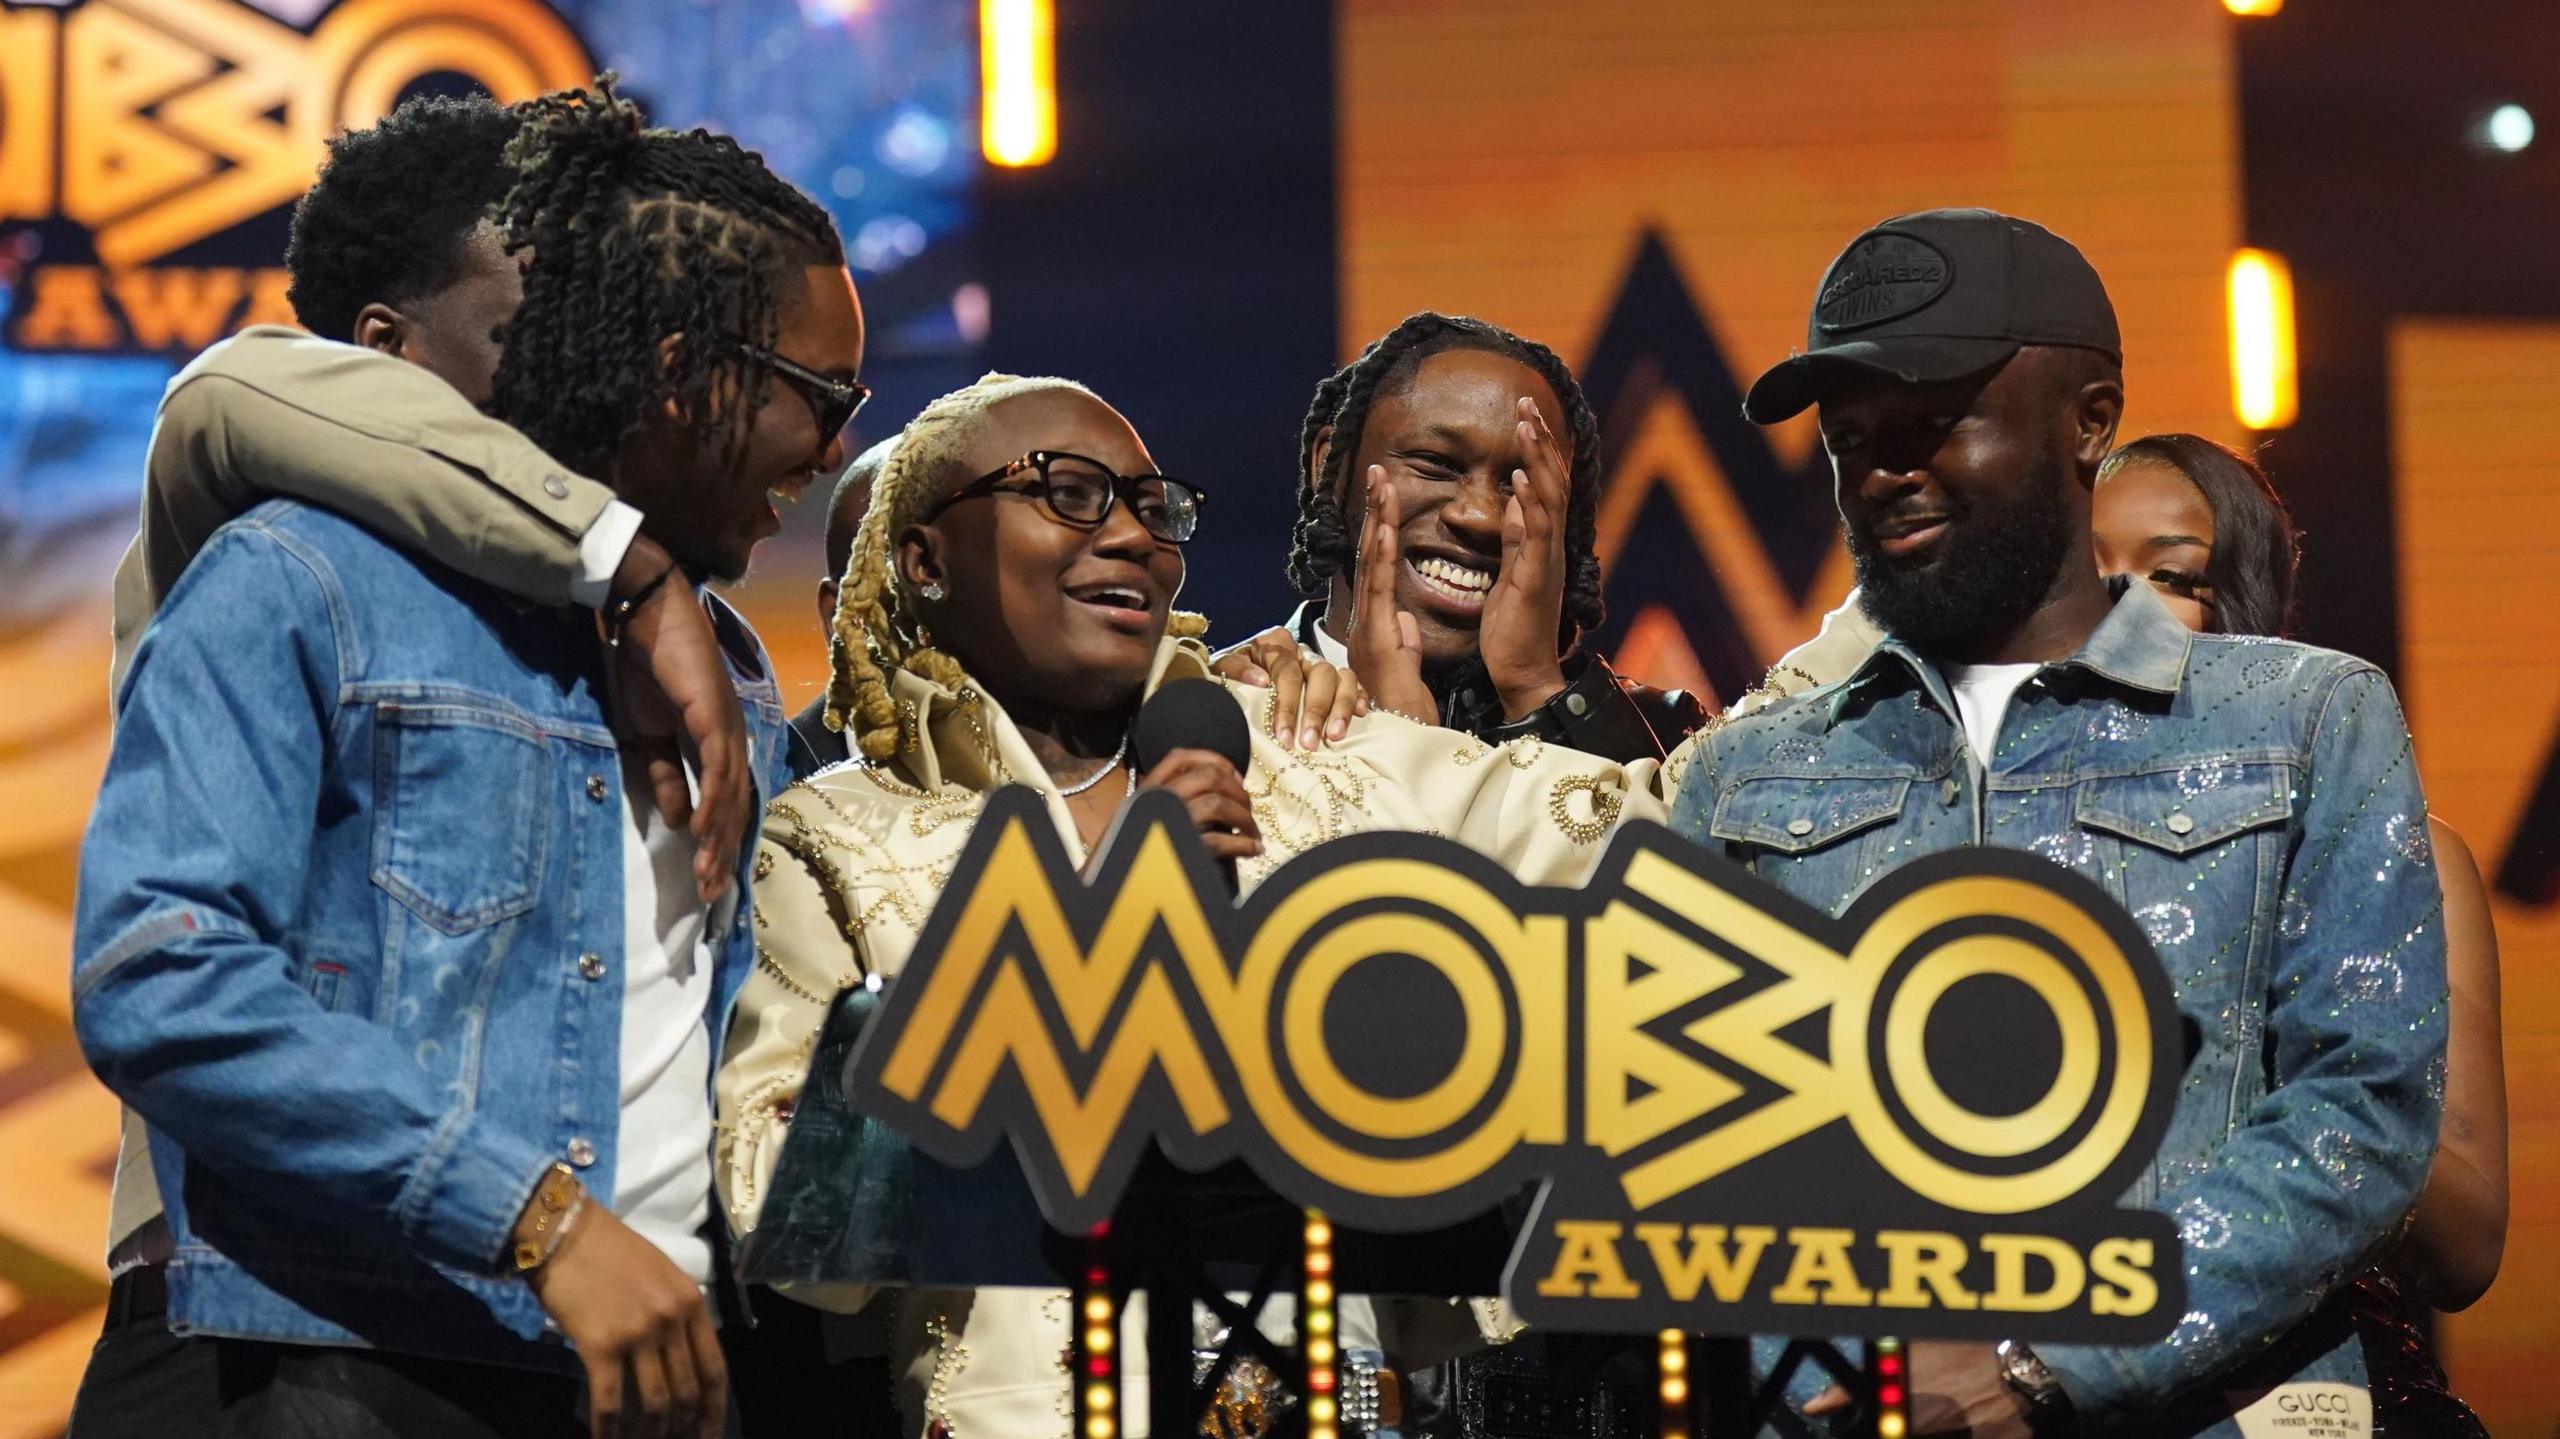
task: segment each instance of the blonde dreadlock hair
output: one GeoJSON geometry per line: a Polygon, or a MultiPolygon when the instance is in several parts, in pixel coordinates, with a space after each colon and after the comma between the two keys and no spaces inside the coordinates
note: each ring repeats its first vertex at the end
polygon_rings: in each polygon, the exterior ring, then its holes
{"type": "MultiPolygon", "coordinates": [[[[889,687],[891,674],[904,670],[960,694],[970,681],[956,659],[932,647],[910,593],[894,574],[892,556],[896,536],[920,519],[938,497],[944,476],[992,407],[1016,396],[1065,390],[1101,401],[1087,387],[1068,379],[988,373],[973,384],[933,401],[906,426],[880,473],[857,531],[843,577],[830,640],[831,672],[824,720],[831,729],[851,732],[863,757],[876,762],[895,755],[901,739],[899,720],[889,687]]],[[[1167,634],[1176,639],[1196,638],[1207,631],[1205,618],[1176,610],[1169,618],[1167,634]]]]}

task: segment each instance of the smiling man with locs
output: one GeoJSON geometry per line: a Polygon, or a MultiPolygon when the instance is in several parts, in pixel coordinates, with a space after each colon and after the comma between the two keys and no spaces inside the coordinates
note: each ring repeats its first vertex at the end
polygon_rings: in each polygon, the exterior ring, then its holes
{"type": "MultiPolygon", "coordinates": [[[[1899,216],[1858,237],[1819,287],[1805,350],[1764,373],[1745,401],[1750,419],[1772,425],[1816,405],[1864,610],[1885,638],[1825,683],[1729,721],[1703,739],[1675,797],[1673,827],[1835,915],[1878,874],[1922,854],[1981,843],[2026,848],[2106,886],[2142,925],[2172,980],[2195,1047],[2157,1163],[2125,1198],[2179,1223],[2187,1267],[2188,1310],[2168,1340],[2134,1348],[1920,1343],[1913,1353],[1913,1433],[2242,1435],[2244,1411],[2331,1400],[2366,1383],[2362,1350],[2332,1300],[2401,1221],[2425,1177],[2437,1130],[2446,997],[2440,898],[2408,733],[2389,681],[2370,663],[2296,643],[2190,633],[2144,584],[2112,597],[2093,556],[2090,491],[2123,407],[2120,336],[2106,289],[2079,250],[2040,226],[1985,210],[1899,216]]],[[[1847,1416],[1848,1396],[1803,1379],[1806,1413],[1847,1416]]],[[[2020,1074],[2022,1096],[2051,1076],[2020,1074]]]]}

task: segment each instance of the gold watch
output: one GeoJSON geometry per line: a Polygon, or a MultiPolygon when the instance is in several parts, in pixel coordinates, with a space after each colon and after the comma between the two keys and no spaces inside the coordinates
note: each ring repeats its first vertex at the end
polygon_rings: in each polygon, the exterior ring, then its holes
{"type": "Polygon", "coordinates": [[[543,1175],[515,1226],[513,1256],[515,1271],[520,1274],[532,1272],[554,1256],[587,1199],[574,1171],[566,1163],[554,1162],[543,1175]]]}

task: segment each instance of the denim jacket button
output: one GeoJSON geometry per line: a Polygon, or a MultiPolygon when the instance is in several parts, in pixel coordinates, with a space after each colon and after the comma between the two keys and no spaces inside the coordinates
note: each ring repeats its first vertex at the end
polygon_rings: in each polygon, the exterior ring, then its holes
{"type": "Polygon", "coordinates": [[[580,955],[577,962],[579,972],[584,979],[591,981],[601,980],[607,972],[607,966],[601,955],[595,952],[587,952],[580,955]]]}
{"type": "Polygon", "coordinates": [[[2168,816],[2165,822],[2167,828],[2174,834],[2183,836],[2194,830],[2194,820],[2188,815],[2182,812],[2174,812],[2168,816]]]}
{"type": "Polygon", "coordinates": [[[608,797],[609,787],[603,775],[590,775],[586,781],[585,787],[588,797],[593,801],[601,803],[608,797]]]}
{"type": "Polygon", "coordinates": [[[1956,778],[1950,777],[1943,782],[1941,789],[1942,802],[1949,805],[1957,803],[1961,795],[1961,788],[1956,778]]]}
{"type": "Polygon", "coordinates": [[[1800,837],[1807,835],[1813,830],[1814,824],[1810,819],[1799,817],[1788,822],[1786,828],[1788,833],[1793,836],[1800,837]]]}
{"type": "Polygon", "coordinates": [[[598,1154],[593,1143],[584,1137],[572,1138],[566,1148],[567,1159],[574,1166],[582,1169],[594,1165],[598,1154]]]}

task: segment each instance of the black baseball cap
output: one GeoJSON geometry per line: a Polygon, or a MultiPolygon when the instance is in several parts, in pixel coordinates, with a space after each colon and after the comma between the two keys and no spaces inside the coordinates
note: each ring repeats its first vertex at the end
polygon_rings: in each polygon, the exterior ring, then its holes
{"type": "Polygon", "coordinates": [[[1835,259],[1822,280],[1808,326],[1806,348],[1762,374],[1747,393],[1743,413],[1753,422],[1773,425],[1815,404],[1844,374],[1879,373],[1915,383],[1950,380],[1991,368],[2028,343],[2094,349],[2121,363],[2121,339],[2115,314],[2099,275],[2075,246],[2033,222],[1982,209],[1947,209],[1888,218],[1859,236],[1835,259]]]}

